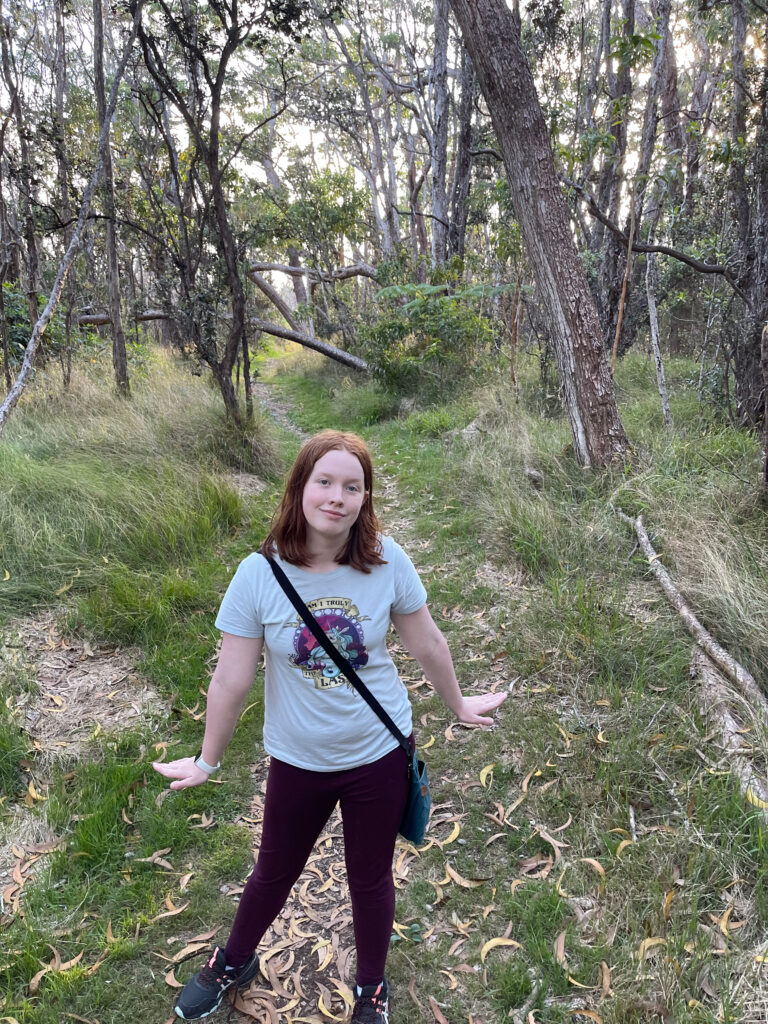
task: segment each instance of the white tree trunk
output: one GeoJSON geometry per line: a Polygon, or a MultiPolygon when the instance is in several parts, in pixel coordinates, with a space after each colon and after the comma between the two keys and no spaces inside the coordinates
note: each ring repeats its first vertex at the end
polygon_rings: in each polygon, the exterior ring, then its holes
{"type": "Polygon", "coordinates": [[[657,384],[664,418],[666,425],[670,430],[674,428],[670,409],[660,345],[657,307],[655,297],[655,254],[649,252],[647,256],[646,277],[646,287],[648,302],[651,341],[656,370],[657,384]]]}

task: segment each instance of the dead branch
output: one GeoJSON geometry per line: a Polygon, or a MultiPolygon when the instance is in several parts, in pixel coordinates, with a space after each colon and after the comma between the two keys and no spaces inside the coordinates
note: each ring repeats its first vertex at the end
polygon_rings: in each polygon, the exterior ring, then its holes
{"type": "Polygon", "coordinates": [[[768,721],[768,701],[752,675],[715,640],[699,621],[672,580],[651,543],[640,516],[633,520],[620,509],[616,509],[618,516],[635,530],[641,549],[646,557],[653,572],[667,597],[682,619],[686,629],[717,666],[738,689],[756,716],[768,721]]]}
{"type": "MultiPolygon", "coordinates": [[[[762,811],[762,816],[768,820],[768,786],[765,780],[755,773],[753,763],[744,747],[745,730],[743,724],[735,716],[732,707],[734,699],[744,701],[734,693],[727,678],[704,652],[696,648],[691,659],[691,676],[700,679],[701,686],[699,698],[700,710],[703,717],[717,727],[721,745],[728,754],[730,771],[738,778],[741,792],[750,804],[762,811]]],[[[756,743],[760,737],[754,737],[756,743]]],[[[749,712],[751,708],[744,709],[749,712]]]]}
{"type": "Polygon", "coordinates": [[[296,343],[319,352],[345,365],[365,373],[369,372],[368,364],[362,359],[319,339],[258,319],[253,318],[248,321],[250,325],[267,333],[296,343]]]}
{"type": "Polygon", "coordinates": [[[259,273],[251,267],[249,275],[254,282],[261,291],[273,304],[291,329],[299,333],[305,333],[305,327],[296,320],[291,309],[288,304],[271,284],[259,273]]]}
{"type": "MultiPolygon", "coordinates": [[[[105,313],[93,313],[89,314],[83,314],[78,317],[78,326],[105,326],[111,324],[111,317],[105,313]]],[[[149,310],[138,312],[129,318],[138,322],[145,322],[168,319],[170,314],[162,310],[149,310]]]]}
{"type": "Polygon", "coordinates": [[[315,268],[305,268],[269,262],[254,261],[250,265],[250,274],[268,271],[276,271],[284,273],[290,276],[308,276],[311,281],[329,283],[346,279],[356,276],[364,276],[372,279],[376,279],[376,269],[372,266],[362,262],[350,266],[335,268],[329,272],[319,270],[315,268]]]}
{"type": "MultiPolygon", "coordinates": [[[[644,253],[657,253],[669,256],[689,266],[700,273],[709,273],[721,275],[750,310],[752,307],[752,302],[739,286],[728,267],[721,264],[711,264],[697,259],[680,250],[664,245],[652,245],[633,240],[631,248],[633,252],[644,253]]],[[[599,207],[595,200],[584,187],[569,179],[563,179],[563,183],[577,192],[585,202],[590,213],[622,241],[626,244],[630,241],[624,231],[609,218],[599,207]]]]}
{"type": "Polygon", "coordinates": [[[70,269],[80,246],[83,230],[93,196],[102,177],[110,127],[117,103],[119,87],[135,40],[141,16],[143,0],[139,0],[135,8],[131,32],[122,52],[115,74],[103,123],[98,138],[96,163],[82,200],[74,232],[60,264],[46,306],[34,326],[27,346],[19,375],[0,406],[0,434],[19,399],[33,371],[35,356],[43,335],[59,302],[70,269]]]}

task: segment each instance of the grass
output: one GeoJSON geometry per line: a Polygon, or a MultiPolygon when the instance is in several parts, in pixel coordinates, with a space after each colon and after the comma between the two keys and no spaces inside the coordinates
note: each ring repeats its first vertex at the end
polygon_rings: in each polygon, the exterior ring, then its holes
{"type": "MultiPolygon", "coordinates": [[[[412,689],[418,739],[428,760],[436,804],[431,844],[411,856],[408,886],[398,890],[397,922],[388,968],[395,996],[393,1023],[431,1021],[430,994],[449,1021],[500,1022],[533,1012],[539,1024],[578,1020],[582,1008],[609,1024],[630,1021],[763,1021],[768,1000],[761,955],[768,908],[764,818],[744,802],[721,752],[712,744],[688,670],[691,644],[612,507],[643,515],[660,554],[702,618],[766,686],[766,512],[757,495],[758,443],[699,411],[695,398],[696,368],[679,359],[668,366],[675,433],[663,429],[650,364],[632,353],[620,366],[616,385],[635,452],[632,463],[596,474],[574,465],[563,419],[539,417],[534,368],[520,365],[521,405],[502,379],[441,407],[413,408],[313,356],[293,360],[273,377],[273,387],[306,432],[330,425],[364,433],[390,486],[378,490],[385,524],[406,546],[427,584],[432,612],[448,638],[463,688],[510,690],[493,732],[462,731],[426,686],[412,689]],[[484,944],[503,935],[521,945],[487,949],[484,944]]],[[[162,918],[166,895],[191,904],[182,919],[185,931],[202,930],[232,914],[217,885],[243,875],[249,859],[246,837],[234,824],[248,791],[249,748],[261,725],[261,703],[251,710],[227,757],[227,783],[156,803],[162,787],[145,768],[159,737],[186,751],[201,733],[193,712],[215,648],[210,612],[236,564],[261,535],[279,486],[275,470],[297,441],[253,436],[248,449],[268,480],[264,492],[244,505],[223,477],[246,449],[217,432],[216,396],[162,364],[149,374],[140,415],[110,429],[124,408],[87,382],[89,417],[75,399],[58,399],[55,440],[44,400],[28,403],[10,434],[15,495],[3,515],[27,492],[26,517],[15,518],[14,544],[2,553],[12,570],[5,615],[64,600],[70,627],[143,652],[142,669],[170,702],[167,730],[138,729],[94,743],[85,762],[63,765],[47,791],[46,814],[68,843],[25,897],[26,917],[1,934],[10,938],[0,996],[21,1024],[58,1022],[65,1011],[97,1020],[160,1019],[170,1005],[152,953],[179,932],[175,917],[162,918]],[[82,967],[46,977],[37,998],[20,1002],[26,984],[51,956],[48,941],[67,959],[83,951],[82,967]],[[172,871],[141,861],[168,846],[172,871]],[[213,814],[213,828],[191,830],[190,815],[213,814]],[[106,949],[109,954],[94,975],[84,973],[106,949]],[[192,871],[183,896],[173,886],[192,871]]],[[[11,718],[0,732],[0,770],[24,784],[28,743],[11,718]]],[[[394,645],[405,677],[419,679],[414,664],[394,645]]]]}

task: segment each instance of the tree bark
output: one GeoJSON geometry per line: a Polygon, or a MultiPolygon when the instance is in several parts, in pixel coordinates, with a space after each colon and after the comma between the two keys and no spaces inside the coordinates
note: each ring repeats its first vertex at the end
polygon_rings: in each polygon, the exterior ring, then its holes
{"type": "MultiPolygon", "coordinates": [[[[66,54],[64,24],[65,4],[67,0],[56,0],[55,6],[56,28],[55,87],[55,118],[54,129],[61,214],[65,226],[63,234],[65,252],[71,242],[73,214],[69,192],[69,181],[70,177],[67,156],[64,104],[66,85],[66,54]]],[[[68,388],[71,378],[71,350],[72,346],[71,331],[72,310],[74,303],[74,272],[68,275],[65,291],[66,357],[62,362],[64,385],[68,388]]]]}
{"type": "Polygon", "coordinates": [[[471,56],[494,124],[508,176],[513,204],[550,324],[566,412],[570,423],[575,456],[583,466],[599,466],[626,454],[628,442],[622,426],[602,346],[600,324],[571,231],[569,213],[558,182],[547,129],[541,110],[531,72],[521,44],[519,24],[503,0],[450,0],[471,56]]]}
{"type": "MultiPolygon", "coordinates": [[[[7,24],[1,3],[0,6],[0,45],[3,74],[10,97],[10,111],[16,123],[21,163],[18,170],[21,187],[22,229],[26,247],[27,277],[27,295],[30,325],[35,325],[39,316],[39,260],[32,204],[34,189],[30,148],[31,123],[27,118],[22,101],[21,91],[13,60],[10,43],[10,20],[7,24]]],[[[39,361],[45,362],[44,352],[41,346],[38,356],[39,361]]]]}
{"type": "MultiPolygon", "coordinates": [[[[605,155],[598,185],[598,204],[616,224],[620,220],[627,141],[627,133],[632,91],[631,69],[628,54],[619,58],[618,70],[614,73],[611,66],[612,57],[608,59],[606,72],[608,93],[608,131],[613,139],[610,148],[605,155]]],[[[596,296],[606,347],[611,344],[615,332],[625,264],[625,255],[615,236],[605,236],[596,296]]],[[[628,47],[635,31],[635,0],[624,0],[622,34],[628,47]]],[[[610,2],[606,0],[607,10],[603,12],[610,32],[610,2]]],[[[603,240],[597,233],[592,240],[594,252],[603,240]]]]}
{"type": "Polygon", "coordinates": [[[673,423],[669,403],[660,345],[658,317],[655,295],[655,257],[652,253],[647,256],[646,273],[646,283],[651,341],[656,370],[657,383],[665,424],[669,429],[673,429],[673,423]]]}
{"type": "Polygon", "coordinates": [[[764,52],[768,39],[768,15],[764,22],[763,52],[757,111],[757,128],[751,157],[748,161],[748,127],[749,97],[744,83],[746,72],[744,48],[746,44],[747,26],[745,0],[733,0],[733,34],[732,57],[733,96],[732,103],[730,183],[731,209],[736,237],[737,278],[747,301],[747,309],[741,326],[737,324],[733,363],[737,412],[740,424],[754,428],[761,426],[765,408],[761,364],[761,334],[768,317],[768,53],[764,52]]]}
{"type": "Polygon", "coordinates": [[[458,116],[458,133],[456,163],[452,188],[450,224],[448,235],[448,254],[464,258],[467,219],[467,205],[471,184],[472,158],[472,116],[476,86],[476,77],[470,54],[466,47],[462,47],[460,106],[458,116]]]}
{"type": "MultiPolygon", "coordinates": [[[[104,177],[102,189],[104,208],[106,218],[105,247],[110,316],[112,328],[112,352],[116,386],[120,394],[129,395],[130,391],[125,337],[122,320],[117,243],[115,223],[115,197],[109,126],[107,132],[107,143],[104,160],[104,177]]],[[[106,109],[104,62],[104,26],[102,0],[93,0],[94,34],[94,77],[99,129],[104,125],[106,109]]]]}
{"type": "Polygon", "coordinates": [[[434,24],[435,36],[431,87],[434,128],[431,168],[432,214],[432,265],[439,265],[445,261],[447,253],[448,231],[448,208],[446,182],[447,168],[449,105],[448,100],[448,70],[447,63],[449,27],[448,22],[448,0],[434,0],[434,24]]]}

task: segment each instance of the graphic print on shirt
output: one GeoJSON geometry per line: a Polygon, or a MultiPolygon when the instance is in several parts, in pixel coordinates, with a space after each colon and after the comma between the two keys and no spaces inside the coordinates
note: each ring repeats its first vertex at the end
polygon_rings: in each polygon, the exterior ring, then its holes
{"type": "MultiPolygon", "coordinates": [[[[365,647],[364,632],[361,623],[370,617],[361,616],[357,607],[350,599],[339,597],[317,599],[309,602],[307,606],[336,649],[348,660],[353,668],[358,669],[367,664],[369,655],[365,647]]],[[[328,656],[307,626],[300,619],[290,623],[295,629],[293,644],[293,653],[290,658],[291,663],[301,669],[304,677],[313,680],[316,689],[331,689],[345,684],[354,689],[332,660],[328,656]]]]}

